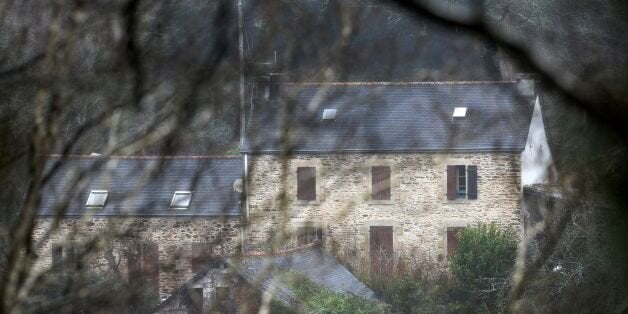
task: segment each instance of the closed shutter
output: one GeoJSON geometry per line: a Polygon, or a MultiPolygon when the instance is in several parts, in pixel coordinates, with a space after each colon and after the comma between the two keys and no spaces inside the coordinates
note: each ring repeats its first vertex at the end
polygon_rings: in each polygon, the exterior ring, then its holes
{"type": "Polygon", "coordinates": [[[448,165],[447,168],[447,199],[450,200],[455,200],[456,198],[456,169],[454,165],[448,165]]]}
{"type": "Polygon", "coordinates": [[[477,166],[472,165],[467,167],[468,183],[467,181],[468,189],[468,199],[477,199],[477,166]]]}
{"type": "Polygon", "coordinates": [[[391,171],[389,166],[373,166],[372,169],[372,200],[391,200],[391,194],[390,177],[391,171]]]}
{"type": "Polygon", "coordinates": [[[297,167],[297,200],[316,200],[316,167],[297,167]]]}
{"type": "Polygon", "coordinates": [[[369,235],[370,239],[370,245],[371,271],[380,274],[390,274],[394,265],[393,246],[393,226],[371,226],[369,235]]]}

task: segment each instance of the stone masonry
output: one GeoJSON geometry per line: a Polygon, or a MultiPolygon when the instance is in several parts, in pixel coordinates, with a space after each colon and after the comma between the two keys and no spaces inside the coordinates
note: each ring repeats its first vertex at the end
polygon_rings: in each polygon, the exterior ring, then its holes
{"type": "MultiPolygon", "coordinates": [[[[59,229],[43,244],[38,253],[40,257],[36,266],[44,268],[50,267],[52,263],[52,248],[54,244],[83,243],[94,238],[101,240],[101,249],[88,259],[90,264],[96,271],[102,272],[112,269],[105,257],[105,252],[108,246],[112,245],[114,259],[119,262],[119,270],[124,276],[129,272],[123,252],[125,248],[123,237],[117,236],[115,241],[109,241],[112,235],[127,232],[131,234],[140,242],[151,242],[158,245],[159,275],[159,291],[161,295],[170,294],[193,276],[191,264],[191,253],[193,243],[212,243],[213,254],[222,256],[235,254],[240,252],[241,235],[240,218],[236,217],[223,218],[219,217],[194,217],[190,218],[176,217],[124,217],[72,218],[66,217],[60,221],[59,229]]],[[[53,218],[40,217],[37,222],[33,236],[36,241],[42,238],[53,218]]]]}
{"type": "Polygon", "coordinates": [[[394,250],[396,254],[408,254],[434,261],[446,261],[446,231],[448,227],[458,227],[471,225],[481,222],[494,222],[501,226],[512,226],[517,232],[521,233],[520,202],[520,153],[399,153],[395,154],[314,154],[292,156],[287,162],[286,192],[288,197],[286,212],[281,213],[280,206],[282,163],[277,155],[252,155],[249,177],[249,223],[245,231],[245,246],[247,250],[266,248],[270,238],[278,233],[284,222],[289,234],[301,226],[318,226],[323,228],[325,247],[340,255],[354,260],[365,259],[369,254],[369,226],[392,226],[394,250]],[[446,200],[446,165],[476,165],[478,176],[478,196],[476,200],[446,200]],[[392,200],[383,202],[370,200],[370,166],[387,165],[391,167],[392,200]],[[301,166],[316,167],[317,197],[315,201],[303,202],[296,199],[296,168],[301,166]]]}

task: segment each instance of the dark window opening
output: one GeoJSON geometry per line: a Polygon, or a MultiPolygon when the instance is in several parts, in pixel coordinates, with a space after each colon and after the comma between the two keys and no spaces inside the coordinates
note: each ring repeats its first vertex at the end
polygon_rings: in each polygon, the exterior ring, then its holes
{"type": "Polygon", "coordinates": [[[317,240],[322,242],[324,234],[322,228],[318,227],[301,227],[297,229],[297,239],[299,245],[305,245],[313,242],[317,240]]]}
{"type": "Polygon", "coordinates": [[[63,269],[63,247],[60,245],[53,245],[52,248],[52,266],[54,269],[61,270],[63,269]]]}
{"type": "Polygon", "coordinates": [[[316,200],[316,167],[297,167],[297,199],[302,200],[311,201],[316,200]]]}
{"type": "Polygon", "coordinates": [[[459,199],[465,199],[467,194],[467,188],[466,190],[467,184],[466,167],[463,165],[457,165],[455,169],[456,169],[456,198],[459,199]]]}
{"type": "Polygon", "coordinates": [[[62,271],[71,272],[76,270],[80,270],[81,266],[79,259],[78,248],[73,245],[69,245],[65,246],[58,244],[52,245],[52,267],[58,271],[62,271]]]}
{"type": "Polygon", "coordinates": [[[192,243],[192,249],[191,260],[192,272],[196,273],[202,270],[207,264],[211,262],[213,250],[212,249],[212,245],[209,243],[192,243]]]}
{"type": "Polygon", "coordinates": [[[391,168],[388,166],[374,166],[371,168],[372,182],[372,200],[391,200],[391,182],[390,178],[391,174],[391,168]]]}

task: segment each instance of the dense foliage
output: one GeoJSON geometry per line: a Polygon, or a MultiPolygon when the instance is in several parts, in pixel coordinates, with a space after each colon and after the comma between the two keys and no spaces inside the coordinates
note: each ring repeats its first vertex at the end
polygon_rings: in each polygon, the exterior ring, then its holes
{"type": "Polygon", "coordinates": [[[376,303],[364,299],[360,297],[346,295],[329,290],[314,283],[306,277],[297,273],[291,272],[284,274],[283,279],[293,291],[298,299],[304,303],[306,313],[318,314],[327,313],[379,313],[380,311],[376,303]]]}
{"type": "Polygon", "coordinates": [[[507,293],[510,280],[510,275],[516,259],[517,242],[514,231],[510,229],[503,230],[492,224],[480,224],[476,227],[463,229],[458,235],[458,248],[450,262],[450,268],[462,287],[469,290],[484,303],[490,307],[499,306],[499,299],[507,293]]]}

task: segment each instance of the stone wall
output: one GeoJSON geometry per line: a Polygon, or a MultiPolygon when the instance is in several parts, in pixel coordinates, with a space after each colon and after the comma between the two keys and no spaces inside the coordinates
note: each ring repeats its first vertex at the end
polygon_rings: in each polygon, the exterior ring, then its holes
{"type": "Polygon", "coordinates": [[[287,161],[286,194],[285,211],[281,211],[282,165],[277,155],[250,155],[251,165],[248,186],[250,224],[245,229],[245,246],[247,250],[268,249],[269,239],[280,231],[285,222],[285,230],[294,232],[299,226],[312,225],[323,227],[325,247],[354,262],[363,260],[369,255],[369,226],[392,226],[394,253],[435,261],[446,261],[446,228],[472,225],[479,222],[494,222],[502,226],[512,226],[521,233],[520,202],[520,179],[521,175],[520,153],[472,153],[438,154],[423,153],[419,154],[353,154],[297,155],[287,161]],[[478,196],[476,200],[464,200],[448,201],[446,195],[446,165],[476,165],[478,174],[478,196]],[[391,165],[392,201],[370,201],[370,167],[376,165],[391,165]],[[305,202],[296,200],[296,168],[302,166],[317,166],[317,200],[305,202]]]}
{"type": "MultiPolygon", "coordinates": [[[[36,264],[37,268],[49,268],[52,264],[52,249],[53,245],[61,244],[66,245],[70,244],[81,245],[95,239],[98,247],[93,255],[88,257],[89,264],[95,271],[102,272],[111,270],[111,266],[106,258],[106,251],[110,249],[115,261],[119,262],[119,271],[126,276],[128,269],[124,253],[132,241],[140,243],[149,242],[158,244],[159,260],[159,289],[161,295],[169,294],[179,287],[193,276],[191,261],[192,243],[211,243],[214,255],[232,255],[240,252],[241,234],[240,217],[218,218],[200,217],[186,218],[176,217],[148,218],[133,217],[93,218],[67,218],[62,220],[58,230],[45,242],[38,252],[39,258],[36,264]]],[[[39,218],[35,227],[34,237],[36,241],[42,239],[51,222],[51,218],[39,218]]]]}

